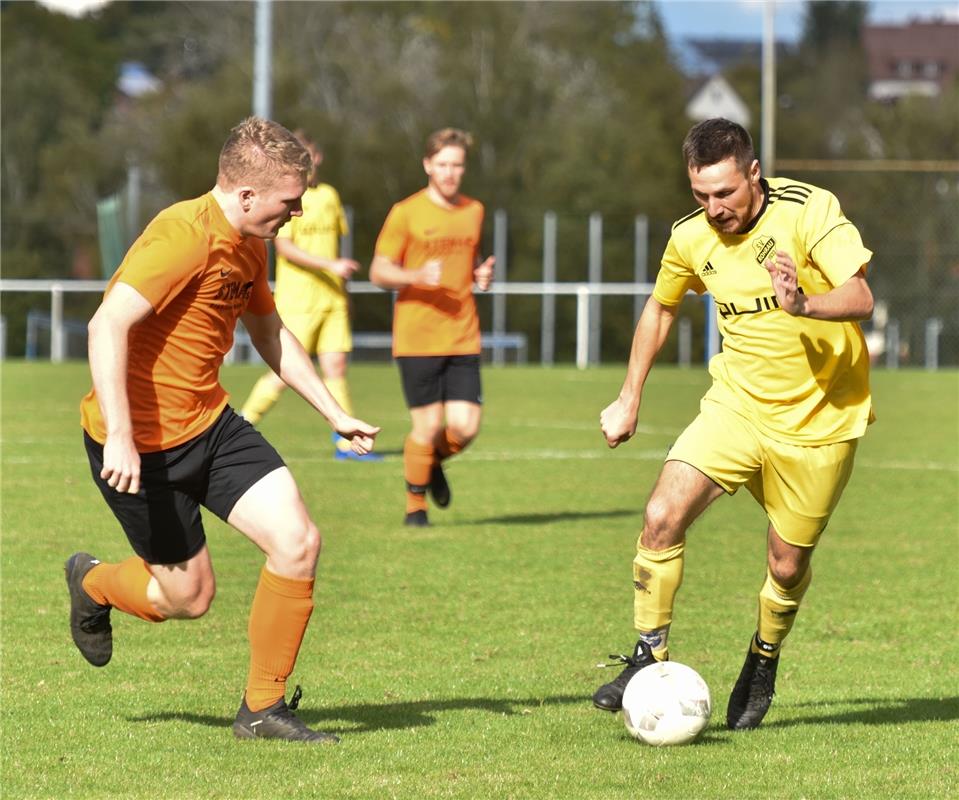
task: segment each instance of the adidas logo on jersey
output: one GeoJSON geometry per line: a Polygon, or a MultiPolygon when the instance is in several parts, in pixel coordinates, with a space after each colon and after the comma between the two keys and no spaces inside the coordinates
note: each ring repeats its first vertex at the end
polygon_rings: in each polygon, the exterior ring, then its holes
{"type": "Polygon", "coordinates": [[[717,271],[709,261],[707,261],[700,271],[700,277],[710,277],[715,275],[717,271]]]}

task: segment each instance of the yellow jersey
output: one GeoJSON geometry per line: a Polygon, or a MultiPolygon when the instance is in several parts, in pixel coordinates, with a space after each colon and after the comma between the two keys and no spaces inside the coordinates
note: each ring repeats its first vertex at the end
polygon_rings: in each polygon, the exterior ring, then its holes
{"type": "Polygon", "coordinates": [[[771,438],[800,445],[828,444],[860,437],[873,418],[869,382],[869,358],[859,323],[815,320],[791,315],[780,308],[764,263],[782,249],[796,262],[799,288],[807,295],[823,294],[841,285],[869,263],[873,253],[864,246],[857,228],[845,217],[835,196],[826,190],[786,178],[762,180],[765,202],[746,232],[724,234],[711,227],[702,208],[674,223],[652,296],[665,307],[679,304],[687,290],[712,294],[723,344],[721,352],[712,359],[708,368],[715,382],[704,399],[714,399],[746,416],[771,438]]]}
{"type": "MultiPolygon", "coordinates": [[[[303,215],[291,218],[276,237],[290,239],[297,247],[319,258],[334,259],[339,256],[339,237],[348,233],[348,223],[337,191],[330,185],[322,183],[307,189],[302,198],[303,215]]],[[[347,302],[343,279],[330,272],[303,268],[277,254],[276,264],[275,299],[279,313],[302,313],[347,302]]]]}

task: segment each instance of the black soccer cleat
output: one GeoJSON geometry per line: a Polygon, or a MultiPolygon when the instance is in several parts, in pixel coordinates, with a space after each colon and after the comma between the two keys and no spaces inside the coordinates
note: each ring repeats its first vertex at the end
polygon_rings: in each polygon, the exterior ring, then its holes
{"type": "Polygon", "coordinates": [[[727,708],[727,728],[734,730],[744,730],[758,727],[769,709],[775,692],[775,681],[780,656],[770,658],[754,652],[750,645],[743,667],[731,693],[727,708]]]}
{"type": "Polygon", "coordinates": [[[296,686],[288,706],[283,698],[267,708],[256,712],[250,711],[244,698],[238,711],[233,727],[234,736],[239,739],[275,739],[322,744],[337,744],[341,739],[333,734],[309,728],[292,713],[297,707],[302,694],[301,686],[296,686]]]}
{"type": "Polygon", "coordinates": [[[404,522],[404,526],[419,527],[429,527],[430,525],[426,510],[416,510],[405,515],[404,522]]]}
{"type": "Polygon", "coordinates": [[[73,554],[66,562],[64,569],[71,602],[70,625],[73,641],[86,660],[94,666],[102,667],[110,661],[112,654],[112,627],[110,621],[111,606],[97,604],[82,587],[83,578],[100,561],[84,551],[73,554]]]}
{"type": "Polygon", "coordinates": [[[632,656],[610,654],[610,658],[626,665],[620,675],[612,681],[601,686],[594,694],[592,699],[595,707],[601,710],[612,712],[619,711],[622,707],[622,700],[627,685],[632,677],[642,669],[657,662],[649,646],[641,638],[636,644],[632,656]]]}
{"type": "Polygon", "coordinates": [[[429,491],[435,504],[441,508],[445,508],[449,506],[451,501],[451,490],[440,463],[432,465],[430,477],[429,491]]]}

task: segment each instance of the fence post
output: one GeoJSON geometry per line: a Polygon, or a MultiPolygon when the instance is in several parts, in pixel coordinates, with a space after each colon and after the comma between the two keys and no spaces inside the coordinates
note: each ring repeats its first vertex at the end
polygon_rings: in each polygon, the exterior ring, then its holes
{"type": "MultiPolygon", "coordinates": [[[[598,212],[593,212],[589,218],[589,253],[588,280],[591,285],[596,285],[602,282],[602,232],[603,224],[602,215],[598,212]]],[[[601,342],[601,305],[602,297],[598,294],[594,294],[590,297],[589,332],[589,346],[588,355],[590,363],[596,364],[600,362],[601,342]]]]}
{"type": "Polygon", "coordinates": [[[51,288],[51,361],[58,364],[64,360],[65,346],[65,341],[63,319],[63,286],[59,283],[55,283],[51,288]]]}
{"type": "MultiPolygon", "coordinates": [[[[648,217],[644,215],[636,215],[634,222],[634,282],[644,284],[648,282],[648,217]]],[[[642,295],[636,295],[634,299],[634,327],[638,322],[646,302],[646,297],[642,295]]]]}
{"type": "Polygon", "coordinates": [[[931,318],[926,321],[925,330],[925,368],[928,370],[937,370],[939,363],[939,337],[943,327],[942,319],[938,318],[931,318]]]}
{"type": "Polygon", "coordinates": [[[692,321],[687,317],[683,317],[679,320],[678,337],[678,364],[682,367],[689,367],[691,362],[692,321]]]}
{"type": "Polygon", "coordinates": [[[576,290],[577,305],[576,324],[576,365],[578,369],[585,369],[589,364],[590,309],[590,293],[588,285],[580,284],[576,290]]]}
{"type": "Polygon", "coordinates": [[[886,367],[890,369],[898,369],[899,365],[900,339],[898,320],[889,320],[886,329],[886,367]]]}
{"type": "MultiPolygon", "coordinates": [[[[553,365],[555,356],[555,318],[556,298],[554,293],[544,293],[542,297],[541,342],[541,365],[553,365]]],[[[543,242],[543,284],[551,284],[556,282],[557,270],[556,252],[557,238],[557,215],[551,211],[547,211],[544,215],[543,242]]]]}
{"type": "MultiPolygon", "coordinates": [[[[507,225],[508,221],[507,212],[503,209],[497,209],[494,214],[494,236],[495,276],[496,282],[507,283],[507,225]]],[[[496,293],[493,298],[492,326],[494,335],[500,335],[506,332],[506,294],[496,293]]],[[[493,351],[493,365],[502,365],[505,361],[503,346],[494,346],[493,351]]]]}
{"type": "Polygon", "coordinates": [[[352,206],[346,206],[344,209],[348,229],[346,234],[340,237],[339,244],[339,257],[353,259],[354,243],[354,210],[352,206]]]}
{"type": "Polygon", "coordinates": [[[707,364],[712,357],[719,353],[721,346],[720,337],[716,315],[716,308],[714,300],[709,293],[703,295],[703,300],[705,305],[706,335],[705,360],[707,364]]]}

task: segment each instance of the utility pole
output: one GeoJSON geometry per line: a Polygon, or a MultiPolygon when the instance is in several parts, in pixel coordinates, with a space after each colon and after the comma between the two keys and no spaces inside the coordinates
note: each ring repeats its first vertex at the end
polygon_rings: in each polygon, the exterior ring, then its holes
{"type": "Polygon", "coordinates": [[[763,7],[762,68],[761,89],[761,138],[760,153],[762,172],[765,177],[775,177],[775,123],[776,101],[776,73],[774,23],[775,0],[765,0],[763,7]]]}
{"type": "Polygon", "coordinates": [[[256,0],[255,13],[253,88],[252,106],[254,115],[268,120],[272,114],[272,0],[256,0]]]}

